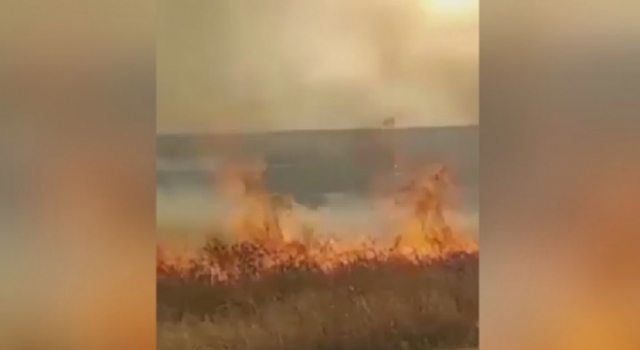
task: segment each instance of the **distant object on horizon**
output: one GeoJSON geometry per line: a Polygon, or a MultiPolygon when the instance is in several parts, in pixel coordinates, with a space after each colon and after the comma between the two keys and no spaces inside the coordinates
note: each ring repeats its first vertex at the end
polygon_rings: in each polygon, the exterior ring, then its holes
{"type": "Polygon", "coordinates": [[[385,119],[384,119],[382,124],[384,128],[394,128],[395,126],[395,121],[396,123],[395,117],[390,117],[385,119]]]}

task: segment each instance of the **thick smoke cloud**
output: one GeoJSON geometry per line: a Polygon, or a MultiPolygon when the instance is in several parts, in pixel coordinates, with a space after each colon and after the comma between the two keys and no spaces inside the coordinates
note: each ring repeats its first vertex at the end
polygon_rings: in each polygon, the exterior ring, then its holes
{"type": "Polygon", "coordinates": [[[398,126],[472,124],[478,123],[478,34],[477,11],[464,20],[444,21],[443,15],[428,9],[426,0],[331,0],[323,1],[301,0],[275,0],[267,2],[258,0],[176,1],[161,0],[158,6],[157,71],[158,127],[159,132],[331,128],[373,126],[388,116],[397,116],[398,126]]]}

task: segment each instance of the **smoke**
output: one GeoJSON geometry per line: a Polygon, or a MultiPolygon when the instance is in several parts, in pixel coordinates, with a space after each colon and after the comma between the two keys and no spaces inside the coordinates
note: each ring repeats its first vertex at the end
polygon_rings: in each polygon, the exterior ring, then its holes
{"type": "MultiPolygon", "coordinates": [[[[392,203],[373,201],[369,198],[348,194],[337,193],[326,195],[324,203],[314,208],[293,202],[292,214],[303,227],[311,227],[319,237],[358,238],[365,236],[385,239],[393,238],[398,222],[409,216],[410,212],[403,212],[401,208],[396,207],[392,209],[392,203]]],[[[189,190],[184,188],[175,193],[158,191],[156,204],[159,233],[163,239],[179,237],[193,244],[203,241],[207,235],[216,234],[229,237],[229,218],[235,215],[241,210],[237,204],[216,193],[209,193],[196,188],[189,190]]],[[[479,225],[478,212],[469,207],[461,210],[447,210],[443,213],[448,223],[456,230],[477,238],[479,225]]]]}
{"type": "Polygon", "coordinates": [[[445,24],[419,0],[330,0],[324,1],[300,0],[275,0],[267,2],[256,0],[222,0],[207,2],[161,0],[158,7],[157,73],[158,129],[163,132],[198,131],[346,128],[377,125],[384,117],[397,116],[398,126],[476,124],[478,120],[478,31],[477,18],[445,24]]]}

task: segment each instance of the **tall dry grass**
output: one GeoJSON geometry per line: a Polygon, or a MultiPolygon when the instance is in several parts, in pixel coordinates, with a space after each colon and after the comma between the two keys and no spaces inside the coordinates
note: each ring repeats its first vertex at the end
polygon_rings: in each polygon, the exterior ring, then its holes
{"type": "Polygon", "coordinates": [[[445,167],[408,172],[411,176],[388,194],[394,209],[404,209],[411,215],[399,224],[399,231],[392,244],[367,240],[356,242],[337,242],[319,238],[312,232],[292,234],[281,225],[283,214],[291,214],[291,198],[270,192],[263,180],[264,162],[231,165],[218,175],[220,190],[241,204],[242,210],[232,219],[235,241],[229,244],[211,236],[201,248],[186,254],[173,254],[167,249],[159,248],[157,266],[158,348],[164,350],[201,349],[233,349],[260,350],[283,349],[361,349],[365,350],[455,348],[478,345],[478,246],[456,232],[444,221],[443,212],[447,190],[452,187],[445,167]]]}
{"type": "Polygon", "coordinates": [[[182,265],[163,262],[163,255],[159,253],[157,290],[158,310],[158,349],[190,349],[421,349],[478,346],[478,252],[465,252],[434,258],[409,257],[398,254],[363,255],[324,270],[308,251],[287,255],[280,250],[271,250],[247,242],[229,245],[212,239],[195,254],[182,261],[182,265]],[[225,262],[237,271],[234,277],[216,278],[212,262],[225,262]],[[266,268],[264,261],[279,261],[266,268]]]}

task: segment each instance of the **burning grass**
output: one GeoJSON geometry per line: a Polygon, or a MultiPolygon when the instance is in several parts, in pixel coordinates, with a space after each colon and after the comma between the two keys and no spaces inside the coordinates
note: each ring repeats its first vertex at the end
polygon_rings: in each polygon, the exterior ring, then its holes
{"type": "Polygon", "coordinates": [[[228,246],[225,250],[211,250],[219,242],[214,242],[201,250],[201,256],[225,256],[226,260],[234,258],[238,274],[233,278],[218,280],[203,272],[205,264],[191,260],[191,269],[161,269],[158,282],[158,349],[179,349],[198,348],[221,349],[418,349],[477,346],[478,292],[478,254],[474,252],[451,254],[437,258],[413,258],[391,255],[347,260],[327,270],[309,260],[287,260],[268,268],[255,266],[268,254],[283,256],[281,252],[268,252],[258,246],[245,243],[228,246]]]}
{"type": "Polygon", "coordinates": [[[430,246],[410,251],[394,245],[386,247],[369,240],[355,243],[330,241],[289,242],[243,241],[227,243],[211,236],[203,247],[189,254],[172,255],[169,251],[159,248],[157,289],[158,315],[158,349],[183,349],[422,349],[478,346],[478,251],[473,249],[450,249],[444,252],[435,240],[430,246]]]}
{"type": "Polygon", "coordinates": [[[249,166],[233,167],[220,174],[219,181],[223,192],[241,204],[238,216],[231,218],[229,227],[235,239],[230,242],[211,236],[203,246],[187,254],[174,254],[167,248],[159,247],[157,264],[158,348],[167,350],[188,349],[252,349],[259,350],[282,349],[422,349],[478,346],[478,246],[448,226],[442,215],[445,189],[450,184],[444,167],[426,173],[423,169],[413,173],[409,180],[385,195],[391,211],[402,211],[405,215],[397,224],[397,231],[385,242],[366,239],[347,241],[326,239],[311,230],[303,230],[292,213],[292,201],[290,197],[269,193],[262,181],[263,164],[256,163],[249,166]]]}

